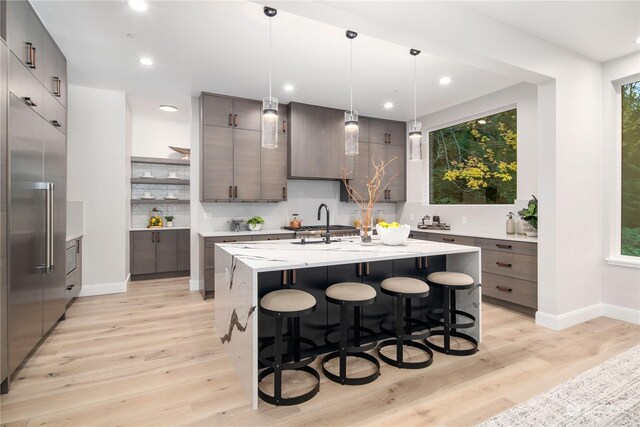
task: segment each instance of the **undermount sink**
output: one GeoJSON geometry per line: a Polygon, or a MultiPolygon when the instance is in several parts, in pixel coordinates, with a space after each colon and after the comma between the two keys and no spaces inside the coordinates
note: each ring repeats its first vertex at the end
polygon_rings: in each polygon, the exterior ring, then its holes
{"type": "Polygon", "coordinates": [[[324,239],[320,240],[312,240],[310,241],[306,239],[303,238],[299,241],[292,241],[291,244],[301,245],[312,244],[318,244],[322,243],[325,244],[337,242],[341,242],[343,240],[339,239],[331,239],[330,242],[326,242],[324,239]]]}

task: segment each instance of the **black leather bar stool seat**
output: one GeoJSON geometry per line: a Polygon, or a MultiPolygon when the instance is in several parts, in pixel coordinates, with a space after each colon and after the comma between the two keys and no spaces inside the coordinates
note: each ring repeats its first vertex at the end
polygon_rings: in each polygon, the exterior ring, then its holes
{"type": "Polygon", "coordinates": [[[317,345],[311,340],[300,336],[300,318],[313,312],[316,308],[316,299],[310,294],[301,290],[287,289],[281,289],[265,295],[260,301],[260,309],[262,313],[275,318],[275,330],[274,337],[261,345],[258,352],[260,362],[267,366],[258,376],[259,383],[269,375],[274,374],[274,391],[273,396],[258,388],[258,393],[261,399],[271,404],[281,406],[295,405],[308,401],[318,393],[320,384],[320,378],[319,373],[308,365],[316,359],[317,353],[317,345]],[[286,370],[293,370],[305,372],[315,378],[315,385],[312,390],[298,396],[286,398],[282,398],[282,372],[286,370]],[[293,349],[292,361],[284,362],[283,345],[285,341],[290,342],[293,349]],[[286,337],[283,333],[283,319],[292,319],[292,329],[286,337]],[[305,344],[312,354],[301,360],[301,344],[305,344]],[[273,346],[273,357],[262,356],[266,349],[273,346]]]}
{"type": "Polygon", "coordinates": [[[431,365],[433,361],[433,352],[428,346],[414,340],[427,339],[430,335],[429,324],[412,316],[411,299],[427,297],[429,293],[429,286],[424,282],[415,278],[401,277],[394,277],[383,280],[381,284],[381,292],[395,298],[395,328],[391,329],[384,326],[387,322],[383,319],[380,323],[381,331],[392,338],[379,343],[377,348],[378,352],[378,357],[388,364],[402,369],[416,369],[425,368],[431,365]],[[419,349],[427,355],[427,359],[419,362],[408,362],[404,360],[404,345],[419,349]],[[394,359],[383,354],[381,350],[389,346],[396,346],[396,358],[394,359]],[[420,332],[414,334],[414,326],[418,327],[420,332]]]}
{"type": "Polygon", "coordinates": [[[469,335],[460,332],[457,330],[472,328],[475,324],[476,318],[469,313],[456,309],[456,291],[468,290],[477,287],[472,277],[463,273],[451,272],[437,272],[427,275],[427,283],[431,286],[443,288],[443,308],[433,309],[428,311],[428,319],[435,324],[444,328],[441,330],[431,331],[431,336],[442,335],[444,339],[443,346],[435,344],[427,339],[426,342],[429,347],[436,351],[446,354],[457,356],[465,356],[475,354],[478,350],[478,341],[469,335]],[[456,337],[464,340],[472,344],[471,348],[465,349],[451,349],[451,337],[456,337]],[[466,323],[458,323],[458,317],[466,319],[466,323]]]}
{"type": "Polygon", "coordinates": [[[325,343],[338,349],[326,355],[322,361],[322,371],[327,378],[335,382],[345,385],[361,385],[373,382],[380,376],[380,363],[373,355],[364,352],[376,347],[377,343],[376,333],[372,330],[361,325],[360,313],[362,307],[374,303],[377,296],[376,290],[368,285],[356,282],[342,282],[330,286],[325,292],[325,298],[327,302],[338,305],[340,309],[340,323],[338,327],[329,329],[325,334],[325,343]],[[375,373],[362,377],[347,377],[347,362],[349,357],[354,357],[366,360],[375,366],[375,373]],[[329,371],[326,366],[327,362],[339,357],[339,373],[335,374],[329,371]],[[349,326],[348,319],[348,310],[351,306],[353,310],[354,325],[349,326]],[[339,342],[330,341],[330,335],[338,330],[340,334],[339,342]],[[353,330],[353,345],[349,346],[349,330],[353,330]],[[367,341],[364,345],[362,341],[367,341]]]}

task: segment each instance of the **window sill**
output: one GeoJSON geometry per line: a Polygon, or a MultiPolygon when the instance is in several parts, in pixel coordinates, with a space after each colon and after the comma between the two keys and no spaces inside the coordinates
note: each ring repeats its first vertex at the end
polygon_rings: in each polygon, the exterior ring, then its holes
{"type": "Polygon", "coordinates": [[[636,268],[640,269],[640,257],[620,256],[612,256],[614,257],[609,257],[605,259],[607,264],[612,265],[632,268],[636,268]]]}

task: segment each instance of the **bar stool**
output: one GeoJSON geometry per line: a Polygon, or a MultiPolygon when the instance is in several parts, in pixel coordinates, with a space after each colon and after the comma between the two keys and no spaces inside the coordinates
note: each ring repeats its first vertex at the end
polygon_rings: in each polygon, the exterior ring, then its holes
{"type": "Polygon", "coordinates": [[[269,293],[260,299],[260,309],[262,313],[275,318],[275,329],[274,338],[270,339],[261,345],[259,349],[259,360],[268,367],[258,375],[258,383],[270,374],[274,373],[274,394],[270,395],[258,388],[258,393],[261,399],[271,404],[285,406],[300,404],[309,400],[319,392],[320,378],[319,373],[308,365],[316,359],[317,353],[317,345],[311,340],[300,336],[300,318],[313,312],[316,308],[316,299],[310,294],[301,290],[287,289],[281,289],[269,293]],[[312,390],[301,395],[288,398],[282,398],[282,372],[286,370],[302,371],[311,375],[315,378],[316,384],[312,390]],[[290,341],[293,347],[293,361],[283,362],[283,341],[290,341]],[[289,335],[283,336],[283,319],[293,319],[293,331],[289,331],[289,335]],[[307,345],[313,354],[303,359],[300,358],[301,348],[300,343],[307,345]],[[274,345],[274,358],[263,357],[262,352],[274,345]]]}
{"type": "Polygon", "coordinates": [[[377,348],[379,358],[388,364],[402,369],[416,369],[425,368],[431,365],[433,361],[433,352],[427,345],[414,341],[428,338],[430,334],[428,323],[412,317],[411,299],[426,297],[429,293],[429,286],[424,282],[415,278],[401,277],[395,277],[382,280],[381,287],[382,293],[392,296],[395,301],[395,330],[386,327],[384,318],[380,323],[380,330],[392,338],[379,343],[377,348]],[[428,355],[427,360],[418,362],[404,362],[404,346],[415,347],[428,355]],[[384,355],[381,349],[392,345],[396,345],[396,359],[384,355]],[[421,326],[424,332],[413,334],[414,325],[421,326]]]}
{"type": "Polygon", "coordinates": [[[370,383],[377,379],[380,374],[380,363],[375,357],[364,352],[374,348],[377,344],[376,332],[361,325],[360,317],[361,307],[375,303],[377,295],[376,290],[368,285],[356,282],[344,282],[331,285],[326,289],[325,294],[326,301],[340,306],[340,325],[336,328],[330,328],[325,334],[325,342],[331,346],[339,349],[326,355],[322,361],[322,371],[327,378],[335,382],[345,385],[362,385],[370,383]],[[364,377],[347,377],[347,357],[354,357],[366,360],[373,364],[376,369],[374,373],[364,377]],[[326,367],[327,362],[339,357],[339,374],[337,375],[329,371],[326,367]],[[353,307],[354,323],[352,327],[348,325],[348,311],[349,307],[353,307]],[[329,339],[329,335],[339,330],[340,334],[339,342],[333,342],[329,339]],[[348,334],[349,330],[354,330],[353,346],[349,346],[348,334]],[[361,342],[370,338],[371,342],[362,345],[361,342]]]}
{"type": "Polygon", "coordinates": [[[451,355],[460,356],[465,356],[475,354],[478,350],[478,341],[466,334],[457,331],[460,329],[467,329],[475,326],[476,318],[469,313],[462,311],[456,309],[455,296],[455,291],[467,290],[475,288],[476,286],[472,277],[463,273],[451,272],[436,272],[428,275],[427,280],[428,285],[441,288],[443,289],[443,308],[432,309],[427,312],[428,319],[439,326],[443,326],[443,330],[431,331],[431,336],[443,335],[444,339],[443,346],[436,345],[427,339],[426,344],[435,351],[451,355]],[[451,349],[450,340],[451,336],[460,338],[472,344],[472,348],[460,350],[456,349],[451,349]],[[470,320],[466,323],[457,323],[457,315],[470,320]]]}

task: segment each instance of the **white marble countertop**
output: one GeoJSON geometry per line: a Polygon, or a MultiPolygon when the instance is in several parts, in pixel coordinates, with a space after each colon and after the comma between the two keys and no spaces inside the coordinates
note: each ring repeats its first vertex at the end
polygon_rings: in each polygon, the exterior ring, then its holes
{"type": "Polygon", "coordinates": [[[81,233],[70,233],[66,235],[66,242],[68,242],[79,238],[83,236],[83,234],[81,233]]]}
{"type": "Polygon", "coordinates": [[[537,243],[538,239],[533,237],[521,236],[516,234],[512,235],[509,235],[505,233],[496,232],[474,231],[450,230],[431,230],[419,229],[416,227],[412,227],[411,231],[437,234],[452,235],[473,237],[514,241],[518,241],[532,243],[537,243]]]}
{"type": "Polygon", "coordinates": [[[241,231],[237,232],[231,231],[200,231],[198,235],[205,238],[210,237],[215,237],[238,236],[265,235],[278,234],[292,234],[295,232],[291,230],[277,229],[269,229],[271,230],[249,231],[241,231]]]}
{"type": "Polygon", "coordinates": [[[188,226],[173,226],[175,227],[171,227],[153,228],[154,229],[143,227],[135,228],[130,228],[130,231],[149,231],[170,230],[187,230],[191,228],[188,226]]]}
{"type": "MultiPolygon", "coordinates": [[[[293,269],[388,260],[426,256],[458,254],[479,252],[481,248],[468,246],[412,239],[407,240],[402,246],[384,246],[379,239],[375,238],[372,245],[366,246],[361,245],[359,237],[355,238],[343,238],[338,242],[334,242],[329,245],[322,243],[301,245],[291,243],[299,240],[259,241],[217,244],[217,246],[242,262],[255,272],[274,271],[285,269],[293,269]]],[[[322,239],[309,239],[308,242],[322,239]]]]}

